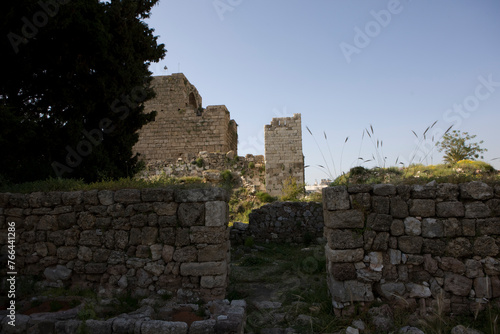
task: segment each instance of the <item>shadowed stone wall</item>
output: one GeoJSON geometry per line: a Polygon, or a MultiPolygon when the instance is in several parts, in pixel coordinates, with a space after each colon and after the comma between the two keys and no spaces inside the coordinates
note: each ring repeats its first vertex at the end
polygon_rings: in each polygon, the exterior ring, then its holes
{"type": "Polygon", "coordinates": [[[262,242],[266,242],[270,241],[287,243],[294,242],[298,243],[307,242],[316,243],[317,239],[323,237],[323,219],[321,203],[313,202],[276,202],[262,206],[258,209],[253,210],[249,215],[249,224],[235,223],[231,231],[231,242],[243,243],[247,237],[253,237],[255,241],[262,242]]]}
{"type": "Polygon", "coordinates": [[[328,284],[336,314],[347,314],[352,311],[352,302],[369,302],[379,297],[390,301],[398,307],[420,308],[421,312],[431,312],[440,298],[446,312],[454,314],[472,312],[483,307],[490,300],[500,297],[500,185],[491,186],[481,182],[458,184],[401,185],[397,186],[388,184],[329,187],[323,190],[325,233],[328,242],[325,248],[328,264],[328,284]]]}
{"type": "MultiPolygon", "coordinates": [[[[229,254],[228,195],[225,190],[219,188],[186,190],[160,189],[127,189],[114,191],[102,190],[21,194],[0,193],[0,241],[3,257],[7,252],[7,223],[15,222],[16,270],[20,276],[36,276],[43,286],[54,287],[66,286],[95,288],[101,296],[126,291],[142,295],[172,293],[182,300],[191,301],[200,298],[206,300],[224,299],[228,278],[229,254]]],[[[3,277],[6,273],[6,266],[0,270],[3,277]]]]}

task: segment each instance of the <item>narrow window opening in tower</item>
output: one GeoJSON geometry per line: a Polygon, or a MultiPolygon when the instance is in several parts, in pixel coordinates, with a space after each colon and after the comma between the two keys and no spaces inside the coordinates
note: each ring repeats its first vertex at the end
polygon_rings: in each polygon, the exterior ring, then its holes
{"type": "Polygon", "coordinates": [[[194,95],[194,93],[190,93],[189,98],[189,106],[196,110],[198,107],[196,99],[194,95]]]}

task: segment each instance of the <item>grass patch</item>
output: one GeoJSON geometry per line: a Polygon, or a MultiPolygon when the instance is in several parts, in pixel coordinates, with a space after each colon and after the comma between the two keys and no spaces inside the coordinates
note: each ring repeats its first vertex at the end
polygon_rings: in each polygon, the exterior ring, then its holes
{"type": "Polygon", "coordinates": [[[382,168],[377,167],[369,169],[362,167],[354,167],[347,173],[336,178],[332,185],[365,184],[379,184],[383,183],[402,184],[425,184],[432,181],[440,183],[461,183],[475,181],[481,181],[489,183],[493,183],[500,182],[500,174],[490,165],[482,161],[462,160],[455,164],[424,165],[420,164],[412,165],[408,167],[398,168],[396,167],[382,168]]]}
{"type": "Polygon", "coordinates": [[[185,177],[177,178],[161,175],[148,180],[131,178],[124,178],[116,180],[105,180],[98,182],[86,183],[82,180],[50,178],[45,180],[30,182],[19,184],[0,184],[0,192],[22,193],[60,191],[66,191],[95,190],[93,189],[104,190],[135,189],[148,188],[168,187],[179,188],[204,188],[212,186],[204,183],[202,179],[198,177],[185,177]]]}

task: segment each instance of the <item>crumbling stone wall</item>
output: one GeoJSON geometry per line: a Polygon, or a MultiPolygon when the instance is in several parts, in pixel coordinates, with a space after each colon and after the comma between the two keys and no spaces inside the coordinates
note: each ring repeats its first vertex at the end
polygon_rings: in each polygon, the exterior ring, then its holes
{"type": "Polygon", "coordinates": [[[182,73],[176,73],[168,76],[158,76],[153,79],[152,86],[157,94],[155,98],[145,103],[145,112],[157,111],[156,120],[144,126],[139,132],[139,139],[133,149],[134,153],[140,153],[140,158],[146,161],[162,160],[174,163],[179,158],[186,158],[188,154],[195,155],[202,151],[225,153],[232,150],[237,153],[237,125],[235,121],[230,119],[230,113],[224,105],[202,107],[202,99],[197,90],[182,73]]]}
{"type": "Polygon", "coordinates": [[[188,161],[180,160],[174,163],[170,163],[163,161],[152,161],[147,163],[145,169],[138,174],[138,178],[149,179],[153,179],[164,175],[178,178],[183,177],[198,177],[202,178],[207,182],[218,184],[221,180],[221,172],[227,170],[231,170],[234,180],[234,185],[238,187],[244,187],[254,192],[259,191],[265,191],[265,174],[264,157],[261,155],[255,155],[248,154],[244,157],[240,156],[235,156],[234,151],[226,153],[216,153],[202,152],[191,157],[188,161]]]}
{"type": "Polygon", "coordinates": [[[231,241],[235,243],[243,243],[247,237],[252,237],[255,241],[262,242],[295,242],[299,243],[308,242],[315,243],[317,239],[323,237],[323,216],[321,203],[313,202],[275,202],[263,206],[258,209],[253,210],[249,215],[249,224],[238,223],[234,224],[231,230],[231,241]]]}
{"type": "Polygon", "coordinates": [[[292,177],[298,184],[304,184],[304,158],[302,148],[301,114],[294,114],[293,117],[273,118],[270,125],[265,125],[265,139],[266,189],[269,194],[273,196],[282,196],[282,190],[283,182],[292,177]]]}
{"type": "Polygon", "coordinates": [[[461,184],[395,185],[385,184],[330,187],[323,190],[325,233],[328,242],[325,248],[328,264],[328,285],[337,314],[352,312],[352,302],[369,302],[379,296],[401,307],[419,308],[423,312],[430,312],[440,298],[445,311],[456,314],[472,311],[482,307],[490,300],[500,297],[500,185],[491,186],[481,182],[472,182],[461,184]]]}
{"type": "MultiPolygon", "coordinates": [[[[159,189],[129,189],[113,191],[105,190],[20,194],[0,193],[0,242],[3,246],[2,254],[7,254],[7,223],[15,221],[16,235],[16,270],[20,276],[40,276],[45,286],[74,286],[95,288],[99,293],[105,295],[127,291],[142,295],[172,293],[182,300],[206,300],[223,299],[228,281],[229,252],[228,205],[228,193],[220,188],[187,190],[159,189]]],[[[5,277],[6,267],[0,271],[5,277]]]]}

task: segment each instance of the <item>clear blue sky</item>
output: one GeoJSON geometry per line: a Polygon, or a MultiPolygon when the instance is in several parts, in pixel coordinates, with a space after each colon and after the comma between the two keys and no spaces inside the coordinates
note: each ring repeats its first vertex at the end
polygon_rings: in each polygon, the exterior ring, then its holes
{"type": "Polygon", "coordinates": [[[162,0],[154,9],[148,23],[166,46],[168,53],[162,62],[151,66],[154,75],[165,75],[181,71],[196,86],[203,99],[203,106],[225,104],[239,125],[239,155],[264,153],[263,127],[273,118],[302,113],[303,148],[306,164],[306,181],[310,184],[327,176],[317,165],[326,165],[321,155],[322,151],[332,172],[337,174],[359,164],[368,167],[374,167],[373,162],[363,163],[358,158],[371,159],[372,155],[387,156],[386,166],[395,165],[396,159],[409,164],[416,145],[420,150],[413,162],[438,163],[442,162],[442,153],[427,148],[450,127],[477,135],[476,140],[484,140],[485,160],[500,168],[500,155],[500,0],[393,1],[325,0],[162,0]],[[422,132],[435,121],[439,121],[426,135],[426,140],[419,144],[412,131],[422,138],[422,132]],[[373,125],[375,146],[368,136],[362,137],[363,130],[371,125],[373,125]],[[312,131],[321,149],[317,147],[306,126],[312,131]],[[382,149],[376,147],[376,139],[383,141],[382,149]],[[331,155],[322,133],[327,134],[331,155]]]}

